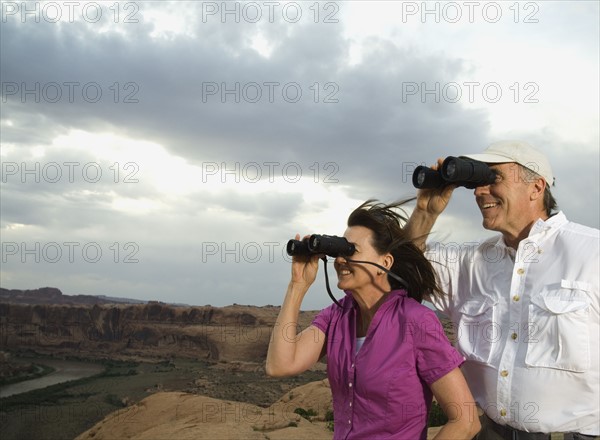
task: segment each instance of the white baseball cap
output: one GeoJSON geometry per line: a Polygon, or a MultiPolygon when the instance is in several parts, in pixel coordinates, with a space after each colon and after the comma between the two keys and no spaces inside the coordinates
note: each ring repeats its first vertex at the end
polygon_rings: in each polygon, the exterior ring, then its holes
{"type": "Polygon", "coordinates": [[[554,184],[554,176],[549,162],[546,156],[541,152],[526,142],[520,141],[501,141],[492,144],[480,154],[467,154],[461,156],[487,163],[503,163],[512,162],[517,163],[542,176],[550,187],[554,184]]]}

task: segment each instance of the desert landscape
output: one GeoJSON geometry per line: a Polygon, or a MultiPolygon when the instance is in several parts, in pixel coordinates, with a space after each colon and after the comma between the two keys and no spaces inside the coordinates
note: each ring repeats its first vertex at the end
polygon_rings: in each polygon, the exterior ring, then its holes
{"type": "MultiPolygon", "coordinates": [[[[323,362],[298,377],[280,379],[268,378],[263,369],[269,340],[279,309],[273,306],[259,307],[246,305],[189,307],[153,302],[142,304],[116,303],[103,296],[97,301],[88,296],[69,297],[53,287],[29,291],[0,290],[0,339],[2,388],[8,384],[46,374],[64,367],[60,362],[85,362],[99,368],[100,373],[11,396],[0,398],[1,435],[4,440],[26,438],[49,439],[121,439],[203,438],[220,439],[276,439],[291,438],[330,439],[333,435],[331,395],[323,362]]],[[[299,327],[307,326],[318,311],[301,312],[299,327]]],[[[296,328],[283,328],[290,336],[296,333],[296,328]]]]}

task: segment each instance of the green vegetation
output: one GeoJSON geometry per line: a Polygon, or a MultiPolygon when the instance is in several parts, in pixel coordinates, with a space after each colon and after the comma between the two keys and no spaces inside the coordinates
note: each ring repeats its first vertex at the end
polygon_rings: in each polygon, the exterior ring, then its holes
{"type": "Polygon", "coordinates": [[[332,410],[328,410],[326,413],[325,417],[325,421],[333,421],[334,419],[334,414],[332,410]]]}
{"type": "Polygon", "coordinates": [[[334,414],[332,410],[328,410],[326,413],[325,417],[326,425],[327,429],[331,431],[332,433],[334,430],[334,414]]]}
{"type": "Polygon", "coordinates": [[[310,418],[318,415],[319,414],[312,409],[310,409],[306,410],[302,408],[296,408],[293,412],[308,420],[310,420],[310,418]]]}
{"type": "Polygon", "coordinates": [[[448,420],[441,407],[435,400],[432,404],[429,414],[428,421],[428,427],[434,427],[441,426],[446,424],[448,420]]]}
{"type": "MultiPolygon", "coordinates": [[[[2,428],[0,438],[4,440],[15,440],[34,438],[38,440],[59,440],[76,437],[96,424],[109,414],[141,400],[158,391],[179,391],[200,394],[219,399],[247,402],[265,408],[281,398],[282,385],[288,389],[324,378],[325,372],[307,372],[300,377],[282,379],[270,378],[261,371],[235,371],[222,367],[223,363],[192,359],[173,358],[166,360],[159,360],[144,362],[129,362],[109,360],[92,362],[105,366],[104,372],[94,376],[0,399],[0,419],[2,428]]],[[[44,356],[37,356],[33,353],[28,353],[30,363],[43,363],[44,356]]],[[[87,361],[80,358],[71,358],[75,361],[87,361]]],[[[309,417],[313,414],[307,411],[309,417]]]]}
{"type": "MultiPolygon", "coordinates": [[[[62,383],[0,399],[0,411],[2,415],[2,440],[29,438],[48,440],[73,438],[92,426],[117,408],[122,408],[130,395],[140,398],[145,397],[144,387],[132,380],[142,368],[140,364],[134,362],[96,361],[106,367],[102,373],[82,379],[62,383]]],[[[80,361],[82,359],[69,359],[80,361]]]]}
{"type": "Polygon", "coordinates": [[[119,408],[125,407],[126,405],[123,400],[114,394],[107,394],[105,398],[106,403],[119,408]]]}
{"type": "MultiPolygon", "coordinates": [[[[434,401],[432,404],[429,414],[428,421],[428,427],[434,427],[441,426],[447,423],[448,420],[442,409],[438,403],[434,401]]],[[[328,410],[325,416],[326,425],[327,429],[333,432],[334,430],[334,414],[332,410],[328,410]]],[[[297,408],[295,412],[306,418],[304,414],[300,412],[308,414],[309,413],[301,408],[297,408]]]]}
{"type": "Polygon", "coordinates": [[[33,405],[54,405],[58,404],[62,401],[74,398],[78,399],[98,394],[97,392],[86,392],[74,394],[67,392],[69,389],[83,386],[90,384],[100,379],[134,375],[138,373],[129,367],[136,364],[128,362],[103,361],[99,362],[107,368],[102,373],[82,379],[56,384],[40,389],[3,398],[1,406],[2,411],[9,411],[33,405]]]}
{"type": "Polygon", "coordinates": [[[4,377],[0,377],[0,386],[3,386],[37,378],[42,377],[55,371],[55,369],[46,365],[33,363],[25,367],[12,376],[4,377]]]}

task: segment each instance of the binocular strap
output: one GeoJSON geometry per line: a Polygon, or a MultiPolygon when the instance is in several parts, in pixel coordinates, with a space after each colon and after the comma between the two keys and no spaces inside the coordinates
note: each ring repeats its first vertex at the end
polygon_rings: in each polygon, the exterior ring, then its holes
{"type": "MultiPolygon", "coordinates": [[[[398,281],[408,290],[408,283],[403,279],[389,270],[379,264],[367,261],[353,260],[345,258],[346,261],[351,263],[368,264],[375,266],[381,270],[385,272],[390,276],[398,281]]],[[[329,279],[327,269],[327,260],[326,256],[323,256],[322,259],[324,263],[324,272],[326,284],[326,289],[328,294],[333,301],[337,306],[342,307],[341,305],[335,298],[331,291],[329,284],[329,279]]]]}

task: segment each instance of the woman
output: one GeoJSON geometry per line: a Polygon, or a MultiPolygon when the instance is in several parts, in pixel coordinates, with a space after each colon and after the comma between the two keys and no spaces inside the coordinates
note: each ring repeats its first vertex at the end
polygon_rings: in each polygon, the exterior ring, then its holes
{"type": "Polygon", "coordinates": [[[338,288],[346,293],[345,298],[321,311],[310,326],[293,338],[284,329],[295,328],[303,298],[316,277],[320,255],[293,256],[291,280],[269,346],[266,365],[267,374],[275,377],[295,375],[304,372],[326,354],[328,374],[333,397],[335,439],[427,439],[427,415],[434,395],[450,420],[439,432],[435,439],[471,439],[480,429],[474,400],[459,368],[464,360],[449,343],[434,312],[420,304],[424,295],[442,294],[436,284],[433,268],[423,254],[405,235],[401,225],[407,221],[403,216],[393,210],[404,202],[386,205],[369,200],[350,213],[344,237],[357,248],[353,256],[337,257],[334,264],[338,277],[338,288]],[[405,282],[388,275],[387,270],[398,276],[405,282]]]}

